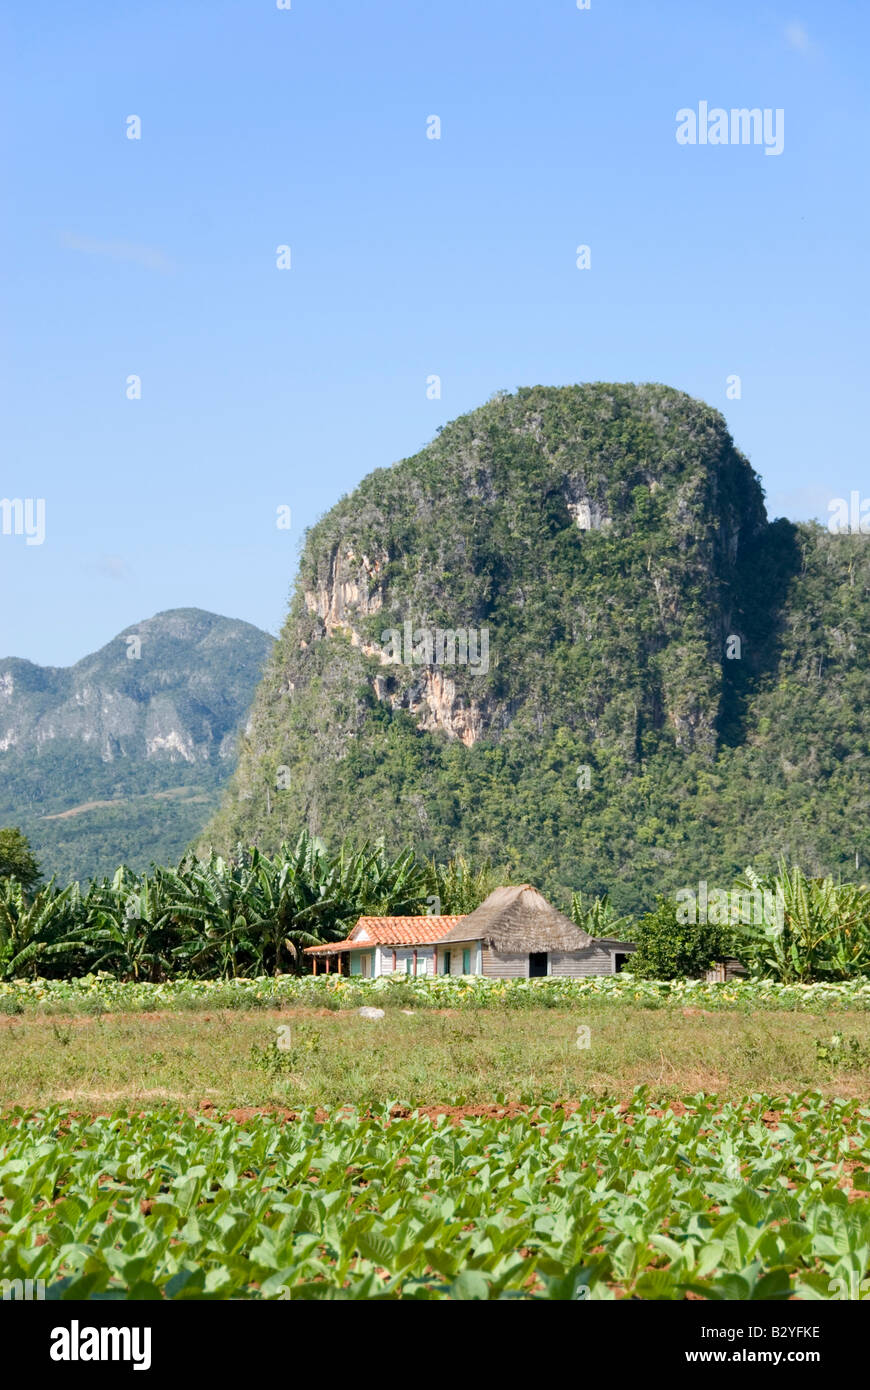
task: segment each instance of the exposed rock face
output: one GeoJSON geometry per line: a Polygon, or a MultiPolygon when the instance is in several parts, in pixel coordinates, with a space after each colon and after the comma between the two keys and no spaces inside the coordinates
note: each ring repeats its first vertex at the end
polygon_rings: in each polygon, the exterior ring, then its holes
{"type": "Polygon", "coordinates": [[[598,503],[586,496],[575,501],[568,501],[567,507],[579,530],[584,531],[600,529],[605,526],[612,524],[612,519],[604,515],[598,503]]]}
{"type": "Polygon", "coordinates": [[[444,734],[449,738],[455,738],[470,748],[485,732],[488,711],[485,704],[470,699],[466,702],[458,693],[456,683],[437,668],[431,668],[422,673],[419,684],[409,691],[407,705],[396,697],[386,697],[393,709],[406,707],[415,717],[419,728],[444,734]]]}
{"type": "Polygon", "coordinates": [[[357,557],[351,549],[337,547],[330,558],[327,577],[320,571],[316,588],[304,591],[304,601],[309,612],[322,620],[327,634],[344,630],[354,634],[353,617],[360,615],[370,615],[378,612],[384,599],[379,587],[381,573],[388,559],[386,551],[374,561],[365,555],[357,557]]]}
{"type": "MultiPolygon", "coordinates": [[[[375,562],[364,556],[357,558],[352,549],[337,548],[331,558],[328,580],[302,592],[307,613],[323,622],[322,636],[345,638],[364,655],[380,666],[396,665],[389,641],[373,641],[362,629],[362,621],[380,612],[385,602],[380,580],[389,557],[385,551],[375,562]]],[[[453,681],[438,664],[430,663],[416,673],[416,678],[398,689],[396,680],[373,672],[370,678],[375,697],[395,710],[405,709],[415,716],[421,729],[441,732],[470,746],[481,736],[486,722],[485,703],[463,698],[453,681]]],[[[295,683],[288,679],[285,690],[289,695],[295,688],[295,683]]],[[[301,638],[300,649],[308,646],[307,638],[301,638]]]]}

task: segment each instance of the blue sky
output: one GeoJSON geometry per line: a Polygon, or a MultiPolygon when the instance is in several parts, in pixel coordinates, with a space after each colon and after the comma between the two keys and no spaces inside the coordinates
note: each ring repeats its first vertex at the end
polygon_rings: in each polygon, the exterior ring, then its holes
{"type": "Polygon", "coordinates": [[[671,0],[545,0],[354,0],[293,0],[290,12],[270,0],[154,0],[138,4],[51,1],[7,10],[3,26],[2,400],[0,496],[46,499],[45,543],[0,534],[0,654],[67,665],[159,609],[195,605],[279,630],[305,529],[369,471],[415,452],[440,426],[503,388],[593,380],[657,380],[716,405],[763,479],[771,514],[826,519],[828,499],[870,486],[866,444],[868,240],[866,59],[870,9],[862,0],[672,4],[671,0]],[[676,111],[699,104],[784,110],[784,152],[771,157],[759,146],[678,146],[676,111]],[[291,246],[292,269],[276,269],[277,246],[291,246]],[[591,269],[575,267],[577,245],[591,246],[591,269]],[[292,508],[292,530],[276,529],[279,505],[292,508]],[[140,375],[142,399],[127,400],[127,377],[140,375]],[[726,399],[729,375],[741,376],[742,399],[726,399]],[[429,375],[441,376],[441,400],[426,399],[429,375]],[[428,116],[441,117],[441,140],[426,139],[428,116]],[[127,139],[127,116],[141,117],[141,140],[127,139]]]}

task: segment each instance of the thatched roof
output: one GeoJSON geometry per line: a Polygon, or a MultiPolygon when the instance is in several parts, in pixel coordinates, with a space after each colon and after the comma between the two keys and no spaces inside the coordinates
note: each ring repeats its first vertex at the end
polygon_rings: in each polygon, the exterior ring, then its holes
{"type": "Polygon", "coordinates": [[[501,952],[537,952],[583,950],[591,946],[595,940],[555,908],[532,886],[526,884],[495,889],[477,909],[465,917],[439,940],[438,945],[454,942],[481,940],[501,952]]]}

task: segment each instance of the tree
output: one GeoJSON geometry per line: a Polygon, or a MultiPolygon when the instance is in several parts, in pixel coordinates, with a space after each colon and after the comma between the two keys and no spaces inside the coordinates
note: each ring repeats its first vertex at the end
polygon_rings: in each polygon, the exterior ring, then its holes
{"type": "Polygon", "coordinates": [[[637,949],[631,958],[630,971],[643,977],[661,980],[700,976],[715,962],[733,953],[733,935],[731,927],[712,924],[695,924],[679,921],[677,902],[659,897],[657,908],[640,919],[634,933],[637,949]]]}
{"type": "Polygon", "coordinates": [[[31,890],[39,880],[41,875],[40,868],[33,854],[28,840],[18,827],[14,827],[0,828],[0,878],[15,878],[25,890],[31,890]]]}

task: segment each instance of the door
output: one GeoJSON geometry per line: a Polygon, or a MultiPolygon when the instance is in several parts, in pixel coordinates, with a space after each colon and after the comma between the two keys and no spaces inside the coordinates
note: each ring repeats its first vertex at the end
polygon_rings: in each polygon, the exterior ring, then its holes
{"type": "Polygon", "coordinates": [[[530,953],[529,958],[529,978],[547,976],[548,972],[548,953],[543,952],[539,953],[530,953]]]}

